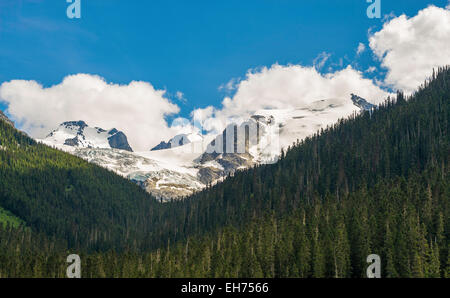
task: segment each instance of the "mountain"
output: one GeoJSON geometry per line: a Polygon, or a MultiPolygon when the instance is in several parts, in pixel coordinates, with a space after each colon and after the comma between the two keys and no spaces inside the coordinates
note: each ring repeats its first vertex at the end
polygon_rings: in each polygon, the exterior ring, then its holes
{"type": "Polygon", "coordinates": [[[177,148],[156,152],[129,152],[115,149],[89,148],[76,148],[69,152],[67,147],[62,149],[71,153],[88,161],[109,169],[120,175],[129,179],[140,186],[158,199],[165,202],[171,199],[185,197],[192,194],[202,189],[206,186],[197,179],[197,175],[198,169],[195,168],[192,160],[196,155],[180,152],[177,148]]]}
{"type": "Polygon", "coordinates": [[[167,142],[163,141],[159,144],[151,149],[151,151],[154,151],[168,149],[177,147],[185,145],[194,142],[202,141],[203,140],[203,136],[198,133],[185,133],[183,134],[179,134],[174,137],[167,142]]]}
{"type": "Polygon", "coordinates": [[[322,99],[314,102],[307,106],[291,109],[267,109],[257,111],[241,122],[231,123],[217,136],[203,136],[196,132],[185,131],[173,137],[167,142],[163,141],[149,152],[125,152],[112,145],[108,138],[111,132],[118,134],[115,129],[107,132],[99,128],[90,128],[83,121],[63,123],[42,142],[57,147],[103,167],[110,169],[122,176],[132,180],[154,196],[163,202],[188,196],[222,180],[229,175],[233,175],[236,171],[243,170],[261,164],[273,163],[278,159],[282,148],[286,149],[293,144],[336,122],[343,116],[360,111],[360,108],[348,99],[322,99]]]}
{"type": "Polygon", "coordinates": [[[51,133],[45,140],[38,140],[43,143],[57,148],[66,152],[82,158],[87,161],[108,169],[134,182],[158,199],[163,202],[188,196],[199,190],[203,189],[206,185],[199,180],[197,176],[199,169],[194,160],[201,154],[190,150],[189,145],[175,147],[164,150],[159,150],[140,152],[136,152],[114,148],[110,147],[106,140],[108,132],[100,132],[99,137],[97,134],[97,127],[94,133],[95,138],[92,137],[92,129],[84,129],[87,133],[85,138],[79,134],[77,138],[82,140],[77,147],[66,141],[67,133],[66,134],[67,126],[72,137],[73,126],[77,132],[79,128],[84,125],[72,125],[70,121],[68,126],[64,122],[56,132],[51,133]]]}
{"type": "Polygon", "coordinates": [[[14,127],[14,123],[0,110],[0,120],[4,121],[10,125],[14,127]]]}
{"type": "Polygon", "coordinates": [[[164,201],[189,195],[205,186],[196,177],[196,171],[191,163],[186,164],[179,159],[173,159],[173,155],[162,154],[147,152],[137,153],[133,152],[124,133],[114,128],[107,131],[97,127],[91,128],[83,121],[69,121],[61,124],[44,139],[38,141],[57,148],[82,158],[87,161],[111,170],[120,175],[134,182],[160,200],[164,201]],[[155,154],[155,160],[151,156],[155,154]]]}
{"type": "MultiPolygon", "coordinates": [[[[266,163],[276,159],[280,152],[278,133],[279,125],[272,115],[263,116],[259,114],[255,114],[239,124],[235,123],[230,124],[206,146],[206,151],[194,161],[199,165],[198,178],[205,184],[210,184],[239,170],[242,170],[258,164],[266,163]]],[[[276,112],[274,110],[269,112],[276,112]]]]}
{"type": "Polygon", "coordinates": [[[365,99],[354,94],[351,94],[351,98],[354,104],[360,108],[364,111],[369,111],[376,107],[375,105],[371,104],[365,100],[365,99]]]}
{"type": "Polygon", "coordinates": [[[351,100],[341,99],[322,99],[302,107],[290,109],[266,109],[257,111],[246,120],[239,124],[233,123],[229,125],[208,145],[206,150],[196,161],[201,167],[198,174],[201,181],[206,184],[213,182],[237,171],[261,164],[270,164],[278,160],[282,149],[286,150],[290,146],[324,128],[335,123],[344,115],[350,115],[354,112],[360,111],[359,107],[353,104],[351,100]],[[227,144],[226,139],[232,139],[232,144],[227,144]],[[235,150],[239,147],[245,150],[235,150]],[[227,146],[232,150],[226,150],[227,146]],[[227,138],[227,134],[232,137],[227,138]],[[235,135],[240,137],[233,137],[235,135]]]}
{"type": "Polygon", "coordinates": [[[132,150],[124,133],[114,128],[109,130],[108,131],[98,127],[90,127],[83,121],[69,121],[60,124],[58,128],[49,133],[42,141],[47,144],[52,145],[65,145],[80,148],[111,148],[123,150],[132,152],[132,150]]]}

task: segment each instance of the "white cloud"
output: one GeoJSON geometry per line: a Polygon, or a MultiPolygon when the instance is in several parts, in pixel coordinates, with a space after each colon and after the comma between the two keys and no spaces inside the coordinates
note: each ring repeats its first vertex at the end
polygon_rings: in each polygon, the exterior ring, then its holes
{"type": "Polygon", "coordinates": [[[374,66],[370,66],[365,72],[370,73],[372,73],[376,71],[378,69],[374,66]]]}
{"type": "Polygon", "coordinates": [[[450,10],[431,6],[430,6],[420,11],[416,16],[409,18],[403,15],[393,19],[389,22],[384,24],[383,29],[375,33],[370,38],[370,46],[374,53],[382,62],[382,66],[387,68],[388,72],[385,79],[385,84],[394,88],[403,90],[408,93],[412,92],[430,76],[433,68],[450,64],[450,10]]]}
{"type": "Polygon", "coordinates": [[[359,55],[363,53],[365,51],[366,47],[364,43],[359,43],[358,47],[357,48],[357,55],[359,55]]]}
{"type": "Polygon", "coordinates": [[[183,92],[179,91],[177,91],[175,95],[177,99],[181,100],[185,97],[184,96],[183,92]]]}
{"type": "MultiPolygon", "coordinates": [[[[350,93],[355,93],[374,103],[381,103],[389,94],[377,86],[369,79],[365,79],[361,73],[350,66],[334,73],[320,74],[315,67],[304,67],[300,65],[292,65],[284,66],[276,64],[269,68],[265,67],[256,71],[249,71],[245,79],[239,82],[236,93],[233,97],[227,97],[223,100],[221,109],[196,110],[197,113],[207,113],[214,116],[207,120],[205,129],[220,131],[228,119],[236,117],[246,117],[261,109],[284,109],[305,107],[316,101],[326,99],[338,99],[342,103],[353,107],[350,98],[350,93]]],[[[341,114],[342,118],[349,114],[341,114]]]]}
{"type": "Polygon", "coordinates": [[[177,91],[175,94],[175,98],[180,101],[184,103],[188,102],[187,101],[187,98],[186,100],[184,93],[180,91],[177,91]]]}
{"type": "Polygon", "coordinates": [[[324,66],[327,61],[331,56],[331,54],[325,52],[321,52],[313,61],[313,65],[317,68],[315,69],[320,69],[324,66]]]}
{"type": "Polygon", "coordinates": [[[223,91],[230,92],[236,89],[236,86],[239,81],[239,79],[234,78],[225,84],[220,85],[218,89],[219,91],[223,91]]]}
{"type": "Polygon", "coordinates": [[[156,90],[150,83],[133,81],[127,85],[122,85],[107,83],[102,77],[86,74],[69,75],[59,84],[46,88],[34,81],[15,80],[3,83],[0,87],[0,99],[8,104],[8,111],[12,118],[20,124],[21,128],[36,138],[42,138],[62,122],[74,120],[85,120],[88,125],[101,127],[107,129],[115,127],[126,134],[133,149],[138,150],[148,150],[162,140],[170,137],[173,133],[164,118],[167,115],[180,112],[178,106],[170,102],[165,96],[165,90],[156,90]]]}
{"type": "Polygon", "coordinates": [[[208,106],[208,107],[201,109],[197,109],[191,112],[191,116],[194,120],[199,122],[202,123],[212,116],[214,114],[215,108],[212,106],[208,106]]]}

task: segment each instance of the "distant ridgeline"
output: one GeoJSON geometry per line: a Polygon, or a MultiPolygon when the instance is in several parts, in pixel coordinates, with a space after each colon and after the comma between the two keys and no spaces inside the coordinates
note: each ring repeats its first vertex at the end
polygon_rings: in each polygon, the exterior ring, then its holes
{"type": "Polygon", "coordinates": [[[0,205],[9,215],[21,220],[25,228],[0,227],[0,276],[65,277],[67,250],[82,254],[83,277],[364,277],[369,253],[381,256],[383,277],[449,277],[450,190],[449,175],[450,147],[450,67],[441,68],[411,98],[399,93],[377,108],[346,119],[296,144],[283,153],[277,164],[260,166],[236,173],[220,183],[181,201],[159,204],[136,185],[103,169],[70,155],[35,142],[0,120],[0,205]]]}

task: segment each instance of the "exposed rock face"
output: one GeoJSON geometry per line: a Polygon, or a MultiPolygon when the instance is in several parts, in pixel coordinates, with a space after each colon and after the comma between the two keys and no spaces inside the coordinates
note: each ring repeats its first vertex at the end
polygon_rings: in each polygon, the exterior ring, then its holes
{"type": "Polygon", "coordinates": [[[153,151],[169,149],[171,148],[171,144],[169,140],[169,142],[162,141],[162,142],[150,150],[153,151]]]}
{"type": "Polygon", "coordinates": [[[233,174],[236,170],[243,169],[253,166],[255,164],[253,156],[248,153],[226,153],[222,154],[212,153],[205,153],[200,161],[199,171],[197,175],[199,180],[204,184],[212,183],[217,180],[230,174],[233,174]]]}
{"type": "Polygon", "coordinates": [[[14,127],[14,123],[0,110],[0,120],[4,121],[14,127]]]}
{"type": "Polygon", "coordinates": [[[198,177],[201,182],[206,185],[222,177],[223,177],[224,171],[218,168],[212,167],[201,167],[198,172],[198,177]]]}
{"type": "Polygon", "coordinates": [[[365,99],[354,94],[351,94],[351,99],[356,106],[365,111],[369,111],[376,107],[376,106],[368,102],[365,99]]]}
{"type": "Polygon", "coordinates": [[[76,138],[68,139],[66,139],[64,143],[64,145],[72,146],[74,147],[78,146],[79,142],[78,144],[78,138],[74,137],[76,138]]]}
{"type": "MultiPolygon", "coordinates": [[[[120,149],[120,150],[133,151],[131,147],[129,146],[126,135],[122,132],[118,131],[120,132],[117,132],[108,138],[109,143],[112,149],[113,148],[120,149]]],[[[109,133],[111,134],[111,130],[109,133]]]]}
{"type": "Polygon", "coordinates": [[[251,167],[259,163],[266,153],[274,154],[274,152],[265,151],[265,149],[274,149],[267,145],[267,138],[276,125],[274,117],[271,115],[266,116],[262,115],[253,115],[248,120],[243,122],[239,125],[235,124],[228,125],[227,128],[210,143],[206,152],[201,155],[196,161],[199,165],[198,179],[205,184],[213,183],[219,179],[233,173],[238,170],[251,167]]]}
{"type": "Polygon", "coordinates": [[[79,120],[81,121],[68,121],[61,124],[67,127],[70,126],[78,127],[79,129],[78,131],[81,133],[84,129],[85,128],[89,126],[85,123],[86,122],[79,120]]]}

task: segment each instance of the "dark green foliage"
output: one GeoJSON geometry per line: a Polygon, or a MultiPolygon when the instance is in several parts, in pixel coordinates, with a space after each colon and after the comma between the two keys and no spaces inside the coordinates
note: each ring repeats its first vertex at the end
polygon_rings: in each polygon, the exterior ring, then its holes
{"type": "Polygon", "coordinates": [[[79,158],[38,143],[13,128],[4,122],[0,121],[0,202],[0,206],[16,215],[35,231],[66,240],[70,247],[80,247],[88,249],[122,249],[134,244],[134,239],[143,238],[151,227],[151,212],[161,206],[139,187],[107,170],[86,162],[79,158]]]}
{"type": "MultiPolygon", "coordinates": [[[[291,215],[279,219],[273,214],[252,221],[243,229],[225,228],[214,236],[194,237],[185,242],[179,242],[166,248],[147,253],[141,253],[130,251],[119,254],[112,252],[87,254],[81,254],[83,273],[84,277],[291,277],[364,277],[368,264],[364,261],[369,254],[376,253],[382,257],[382,277],[439,277],[445,274],[448,265],[439,261],[439,253],[448,254],[447,243],[437,240],[436,230],[428,231],[416,220],[424,202],[411,200],[412,190],[429,188],[437,193],[433,199],[439,208],[448,208],[449,179],[442,179],[440,173],[432,171],[405,181],[401,178],[379,183],[368,192],[364,189],[337,199],[330,195],[325,202],[320,201],[314,204],[303,204],[291,215]],[[362,225],[361,230],[355,233],[353,227],[370,218],[371,225],[362,225]],[[358,217],[354,216],[357,211],[366,210],[358,217]],[[380,239],[379,235],[384,235],[390,239],[380,239]],[[392,202],[391,197],[396,196],[396,201],[392,202]]],[[[9,239],[0,241],[0,251],[10,251],[10,255],[0,254],[0,264],[6,264],[0,271],[1,276],[40,276],[65,277],[65,257],[70,254],[61,243],[57,249],[52,247],[59,244],[37,236],[31,237],[29,231],[18,232],[5,229],[0,231],[0,239],[9,239]],[[20,247],[20,251],[11,251],[12,247],[20,247]]]]}
{"type": "Polygon", "coordinates": [[[17,227],[24,224],[21,220],[12,214],[10,213],[12,212],[7,211],[0,207],[0,225],[17,227]]]}

